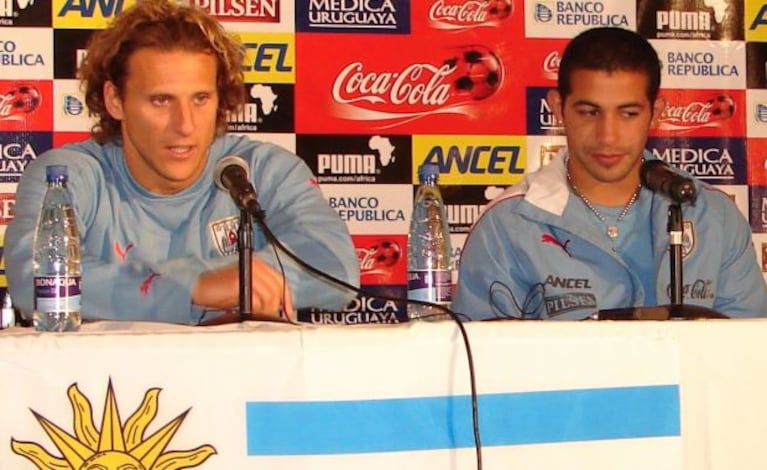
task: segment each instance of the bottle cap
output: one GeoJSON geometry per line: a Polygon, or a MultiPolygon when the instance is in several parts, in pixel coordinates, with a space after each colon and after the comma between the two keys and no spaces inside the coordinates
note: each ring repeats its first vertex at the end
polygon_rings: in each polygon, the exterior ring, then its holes
{"type": "Polygon", "coordinates": [[[423,181],[431,177],[436,179],[439,175],[440,171],[439,170],[439,166],[435,163],[423,163],[419,168],[418,174],[419,176],[419,180],[423,181]]]}
{"type": "Polygon", "coordinates": [[[68,182],[68,169],[66,165],[47,165],[46,168],[46,181],[50,183],[53,182],[68,182]]]}

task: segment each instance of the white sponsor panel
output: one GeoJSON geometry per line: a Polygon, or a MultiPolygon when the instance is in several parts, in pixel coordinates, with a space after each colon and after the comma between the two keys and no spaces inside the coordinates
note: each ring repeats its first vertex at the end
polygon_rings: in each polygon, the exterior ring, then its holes
{"type": "Polygon", "coordinates": [[[749,219],[749,187],[746,185],[713,185],[719,190],[727,194],[731,198],[745,218],[749,219]]]}
{"type": "Polygon", "coordinates": [[[81,90],[79,81],[75,79],[57,79],[53,81],[53,97],[54,101],[52,105],[54,123],[54,127],[57,131],[74,132],[89,132],[92,126],[97,122],[97,118],[90,113],[85,103],[85,97],[81,90]]]}
{"type": "Polygon", "coordinates": [[[40,80],[53,78],[53,30],[49,28],[0,28],[0,73],[3,79],[36,79],[40,80]]]}
{"type": "Polygon", "coordinates": [[[570,38],[587,29],[602,26],[620,27],[636,31],[636,5],[630,1],[617,1],[613,0],[597,1],[567,0],[525,0],[525,33],[528,38],[570,38]]]}
{"type": "Polygon", "coordinates": [[[748,89],[746,92],[746,121],[748,137],[767,137],[767,89],[748,89]]]}
{"type": "Polygon", "coordinates": [[[754,233],[753,236],[754,247],[756,252],[757,263],[761,270],[765,281],[767,284],[767,233],[754,233]]]}
{"type": "Polygon", "coordinates": [[[649,40],[657,52],[662,65],[662,73],[661,84],[662,88],[683,89],[746,89],[746,50],[745,43],[741,41],[664,40],[649,40]]]}
{"type": "Polygon", "coordinates": [[[450,259],[452,271],[452,281],[453,285],[456,285],[458,280],[458,274],[460,267],[460,262],[463,246],[467,237],[467,234],[450,234],[451,248],[451,254],[450,259]]]}
{"type": "Polygon", "coordinates": [[[332,184],[321,185],[322,192],[329,204],[347,224],[352,235],[381,234],[404,234],[408,232],[413,206],[413,186],[408,184],[342,185],[332,184]]]}
{"type": "Polygon", "coordinates": [[[531,173],[548,163],[559,153],[566,149],[566,137],[563,135],[552,135],[550,136],[527,136],[527,152],[528,150],[526,173],[531,173]]]}

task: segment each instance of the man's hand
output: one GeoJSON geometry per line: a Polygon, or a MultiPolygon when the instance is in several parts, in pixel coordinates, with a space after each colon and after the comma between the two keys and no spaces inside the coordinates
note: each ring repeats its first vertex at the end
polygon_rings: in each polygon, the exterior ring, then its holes
{"type": "MultiPolygon", "coordinates": [[[[290,289],[282,275],[260,259],[254,256],[251,263],[252,269],[252,313],[256,314],[280,317],[281,311],[293,321],[296,317],[296,313],[292,303],[292,294],[290,289]]],[[[237,263],[226,267],[202,273],[195,284],[192,294],[192,302],[203,307],[218,309],[231,309],[239,306],[239,272],[237,263]]]]}

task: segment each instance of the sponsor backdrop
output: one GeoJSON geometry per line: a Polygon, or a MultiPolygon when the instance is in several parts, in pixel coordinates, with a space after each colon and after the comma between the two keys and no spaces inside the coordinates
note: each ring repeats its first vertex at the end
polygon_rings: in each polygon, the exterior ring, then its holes
{"type": "MultiPolygon", "coordinates": [[[[303,312],[303,320],[316,323],[398,322],[406,317],[403,303],[373,296],[403,297],[406,293],[407,231],[419,164],[438,162],[450,221],[453,268],[457,268],[465,235],[489,199],[547,161],[564,147],[564,137],[543,97],[555,83],[560,57],[568,38],[589,27],[607,25],[637,30],[654,44],[663,62],[662,91],[669,104],[647,146],[655,155],[726,191],[751,223],[759,264],[767,274],[767,4],[756,0],[608,0],[602,1],[498,0],[194,0],[240,37],[248,53],[243,65],[249,102],[242,112],[230,117],[230,131],[277,143],[299,154],[315,172],[327,200],[349,227],[357,248],[363,285],[372,295],[362,295],[343,312],[303,312]]],[[[0,236],[14,215],[14,189],[27,164],[47,149],[87,137],[91,122],[75,74],[89,36],[136,0],[0,0],[0,236]]],[[[4,266],[0,282],[5,285],[4,266]]]]}

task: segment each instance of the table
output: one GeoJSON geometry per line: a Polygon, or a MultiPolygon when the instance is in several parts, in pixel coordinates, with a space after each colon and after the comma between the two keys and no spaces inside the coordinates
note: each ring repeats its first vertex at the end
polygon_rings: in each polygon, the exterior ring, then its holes
{"type": "MultiPolygon", "coordinates": [[[[20,328],[0,331],[0,469],[35,469],[56,463],[62,465],[132,462],[176,468],[196,466],[213,469],[476,469],[471,426],[469,374],[464,346],[456,326],[450,322],[391,325],[327,326],[248,323],[201,328],[154,324],[107,322],[85,325],[80,333],[39,334],[20,328]],[[25,455],[40,455],[37,467],[25,455]]],[[[767,468],[767,379],[767,321],[757,319],[650,322],[487,322],[466,324],[475,364],[485,469],[760,469],[767,468]]]]}

